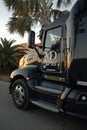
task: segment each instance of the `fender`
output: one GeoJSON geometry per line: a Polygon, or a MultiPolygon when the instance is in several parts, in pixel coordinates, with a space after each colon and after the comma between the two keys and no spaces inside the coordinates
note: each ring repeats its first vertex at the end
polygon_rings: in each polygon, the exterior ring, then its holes
{"type": "Polygon", "coordinates": [[[40,73],[39,69],[37,65],[27,65],[27,66],[20,69],[17,69],[12,72],[10,76],[10,83],[11,83],[9,88],[10,94],[11,92],[11,87],[13,82],[17,79],[23,78],[24,79],[27,81],[28,86],[31,86],[29,87],[33,86],[33,83],[32,82],[36,79],[37,81],[38,77],[39,79],[40,73]]]}
{"type": "Polygon", "coordinates": [[[12,79],[19,75],[24,77],[25,79],[28,78],[36,78],[37,74],[36,72],[38,72],[38,67],[35,65],[27,65],[27,66],[20,69],[17,69],[12,72],[10,76],[11,80],[12,79]]]}

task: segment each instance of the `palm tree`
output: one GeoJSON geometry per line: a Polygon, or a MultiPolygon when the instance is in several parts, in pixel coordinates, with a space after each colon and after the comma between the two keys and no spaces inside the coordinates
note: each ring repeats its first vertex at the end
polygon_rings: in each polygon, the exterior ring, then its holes
{"type": "MultiPolygon", "coordinates": [[[[13,9],[13,14],[11,18],[10,19],[10,20],[7,25],[8,27],[8,29],[10,33],[17,32],[23,36],[26,31],[29,32],[31,28],[31,25],[32,27],[35,23],[39,22],[42,26],[42,24],[46,25],[50,23],[51,22],[50,15],[51,17],[51,12],[52,4],[53,6],[52,0],[47,0],[49,1],[43,0],[32,0],[34,1],[30,0],[14,0],[16,1],[12,0],[4,0],[5,3],[9,10],[12,9],[13,9]]],[[[53,11],[52,12],[53,14],[53,11]]]]}
{"type": "Polygon", "coordinates": [[[14,40],[7,40],[6,38],[2,39],[4,38],[1,38],[0,49],[0,68],[2,72],[7,72],[11,71],[16,68],[17,68],[19,59],[26,53],[26,51],[21,49],[22,48],[17,48],[17,45],[13,45],[12,47],[12,44],[16,41],[14,40]]]}
{"type": "Polygon", "coordinates": [[[7,24],[8,28],[8,30],[11,34],[12,33],[16,32],[20,34],[21,36],[25,36],[24,35],[25,32],[29,32],[33,23],[33,21],[31,17],[32,16],[26,16],[18,17],[13,15],[13,18],[12,16],[7,24]]]}
{"type": "Polygon", "coordinates": [[[24,16],[29,14],[30,12],[32,14],[34,12],[38,12],[39,10],[39,5],[42,0],[3,0],[6,5],[10,11],[10,9],[11,9],[15,11],[19,16],[23,16],[24,14],[24,16]]]}
{"type": "MultiPolygon", "coordinates": [[[[17,32],[23,36],[26,31],[29,32],[31,28],[35,23],[39,22],[41,25],[41,26],[45,25],[44,26],[48,25],[51,21],[51,16],[53,15],[55,19],[56,17],[54,16],[59,16],[57,15],[61,14],[59,10],[53,10],[52,7],[54,1],[52,0],[14,0],[16,1],[12,0],[4,0],[6,6],[7,6],[9,10],[12,9],[13,11],[13,15],[10,19],[10,20],[7,25],[8,27],[8,31],[9,29],[10,33],[17,32]]],[[[58,0],[58,6],[61,5],[62,2],[67,1],[68,4],[71,1],[69,0],[58,0]]]]}

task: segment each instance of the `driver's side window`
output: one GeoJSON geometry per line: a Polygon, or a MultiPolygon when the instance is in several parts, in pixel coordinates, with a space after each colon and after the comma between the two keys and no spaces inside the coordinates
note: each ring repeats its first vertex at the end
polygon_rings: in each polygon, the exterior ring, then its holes
{"type": "Polygon", "coordinates": [[[43,68],[47,69],[45,70],[48,71],[46,70],[55,71],[60,71],[61,56],[61,43],[62,31],[62,27],[58,26],[60,27],[55,28],[51,28],[53,29],[47,31],[46,35],[45,44],[43,61],[43,68]]]}
{"type": "Polygon", "coordinates": [[[58,27],[47,31],[47,33],[45,43],[45,48],[48,49],[52,49],[50,48],[55,49],[55,47],[53,47],[56,43],[56,47],[58,47],[58,45],[61,46],[59,45],[61,42],[61,36],[62,32],[61,34],[62,30],[62,27],[58,27]]]}

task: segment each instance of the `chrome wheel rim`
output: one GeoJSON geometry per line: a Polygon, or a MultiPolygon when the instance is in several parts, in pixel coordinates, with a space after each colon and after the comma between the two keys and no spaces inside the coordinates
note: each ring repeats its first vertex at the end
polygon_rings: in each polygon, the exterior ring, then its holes
{"type": "Polygon", "coordinates": [[[23,87],[21,85],[17,85],[14,90],[13,95],[13,97],[15,101],[18,105],[22,105],[25,101],[25,93],[23,87]]]}

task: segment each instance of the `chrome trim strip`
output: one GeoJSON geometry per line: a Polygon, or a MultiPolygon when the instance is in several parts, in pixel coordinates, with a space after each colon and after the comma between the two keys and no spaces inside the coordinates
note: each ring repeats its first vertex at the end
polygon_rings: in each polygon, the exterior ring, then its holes
{"type": "Polygon", "coordinates": [[[53,89],[45,87],[39,86],[35,86],[36,89],[47,92],[57,94],[61,94],[61,90],[53,89]]]}
{"type": "Polygon", "coordinates": [[[87,82],[83,81],[77,81],[77,85],[87,86],[87,82]]]}

